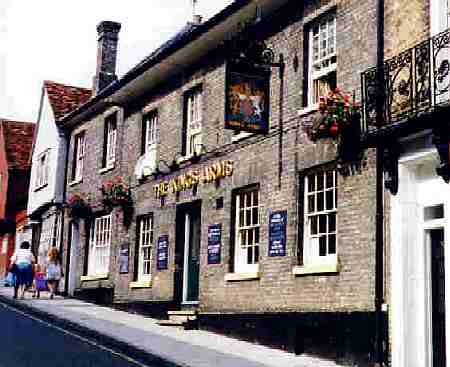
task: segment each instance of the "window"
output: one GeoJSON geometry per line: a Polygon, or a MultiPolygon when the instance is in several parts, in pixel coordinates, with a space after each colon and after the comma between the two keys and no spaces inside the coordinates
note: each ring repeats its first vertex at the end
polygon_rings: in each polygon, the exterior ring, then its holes
{"type": "Polygon", "coordinates": [[[303,259],[304,265],[322,263],[336,263],[337,261],[337,202],[337,177],[335,169],[310,173],[304,178],[305,182],[304,204],[304,240],[303,259]]]}
{"type": "Polygon", "coordinates": [[[102,216],[95,219],[93,231],[91,232],[89,252],[88,275],[103,275],[109,272],[110,253],[111,237],[111,224],[112,214],[102,216]]]}
{"type": "Polygon", "coordinates": [[[259,209],[259,187],[254,187],[238,192],[235,196],[235,226],[236,230],[235,237],[235,264],[234,269],[236,273],[258,272],[260,232],[259,209]]]}
{"type": "Polygon", "coordinates": [[[153,242],[154,238],[153,231],[153,215],[148,215],[140,218],[138,222],[138,264],[137,279],[139,280],[147,278],[151,276],[151,270],[153,254],[153,242]]]}
{"type": "Polygon", "coordinates": [[[184,147],[183,152],[185,156],[189,157],[195,154],[200,154],[202,145],[202,138],[201,134],[202,126],[202,93],[201,89],[197,88],[191,91],[186,95],[185,102],[186,119],[183,140],[183,145],[184,147]]]}
{"type": "Polygon", "coordinates": [[[85,151],[85,136],[84,132],[76,134],[75,139],[74,160],[72,174],[73,181],[81,181],[83,176],[83,167],[85,151]]]}
{"type": "Polygon", "coordinates": [[[158,115],[156,111],[154,111],[144,116],[143,123],[143,139],[142,154],[151,154],[156,148],[158,137],[158,115]]]}
{"type": "Polygon", "coordinates": [[[38,189],[48,184],[49,164],[49,152],[47,149],[47,151],[39,155],[37,163],[36,180],[35,184],[35,188],[38,189]]]}
{"type": "Polygon", "coordinates": [[[104,147],[103,168],[113,168],[115,163],[116,155],[116,149],[117,127],[117,112],[108,116],[105,121],[105,134],[104,147]]]}
{"type": "Polygon", "coordinates": [[[337,63],[336,52],[336,17],[334,15],[321,18],[319,21],[313,23],[309,30],[309,69],[308,67],[309,76],[308,87],[309,85],[308,98],[308,104],[313,105],[319,102],[319,97],[328,93],[331,88],[335,88],[336,84],[336,67],[337,63]]]}

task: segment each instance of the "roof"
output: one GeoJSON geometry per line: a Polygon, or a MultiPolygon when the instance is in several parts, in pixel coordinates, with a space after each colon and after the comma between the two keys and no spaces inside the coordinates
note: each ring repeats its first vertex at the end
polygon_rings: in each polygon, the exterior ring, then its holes
{"type": "Polygon", "coordinates": [[[99,101],[110,96],[116,91],[120,89],[128,83],[136,78],[144,72],[165,59],[167,57],[207,32],[250,3],[253,0],[234,0],[233,2],[207,21],[198,25],[188,24],[188,28],[185,27],[172,38],[157,49],[130,70],[121,78],[113,82],[90,99],[71,112],[66,115],[63,120],[69,120],[86,110],[99,101]]]}
{"type": "Polygon", "coordinates": [[[30,166],[30,157],[35,127],[35,123],[25,122],[21,122],[6,120],[0,120],[2,127],[5,142],[6,154],[6,161],[7,159],[9,169],[28,169],[30,166]]]}
{"type": "Polygon", "coordinates": [[[50,104],[54,113],[56,120],[58,120],[64,116],[89,100],[93,92],[89,89],[67,85],[46,80],[44,83],[44,88],[46,89],[49,99],[50,104]]]}

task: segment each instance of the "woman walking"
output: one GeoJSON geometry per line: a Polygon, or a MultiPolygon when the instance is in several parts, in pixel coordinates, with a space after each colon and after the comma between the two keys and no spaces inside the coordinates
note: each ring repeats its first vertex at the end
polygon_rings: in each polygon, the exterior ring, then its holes
{"type": "Polygon", "coordinates": [[[48,287],[50,291],[50,299],[53,299],[59,286],[59,282],[62,276],[62,270],[60,261],[59,257],[59,253],[56,247],[52,247],[48,253],[48,261],[46,273],[46,278],[48,287]]]}
{"type": "Polygon", "coordinates": [[[16,280],[14,286],[14,298],[16,299],[18,295],[19,289],[21,292],[21,298],[24,299],[25,295],[25,291],[32,285],[33,281],[33,265],[35,262],[35,258],[30,249],[30,243],[27,241],[25,241],[20,244],[20,249],[16,250],[11,258],[11,267],[14,268],[14,272],[16,280]]]}

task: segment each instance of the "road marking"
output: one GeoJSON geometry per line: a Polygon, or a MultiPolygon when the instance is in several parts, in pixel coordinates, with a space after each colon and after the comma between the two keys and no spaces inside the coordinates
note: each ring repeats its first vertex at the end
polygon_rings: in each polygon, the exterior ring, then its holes
{"type": "Polygon", "coordinates": [[[86,343],[108,352],[113,355],[121,358],[140,367],[153,367],[142,363],[128,356],[98,343],[91,340],[52,324],[45,321],[37,318],[22,311],[4,303],[0,300],[0,305],[9,310],[18,313],[39,323],[46,325],[46,326],[57,330],[65,334],[76,338],[86,343]]]}

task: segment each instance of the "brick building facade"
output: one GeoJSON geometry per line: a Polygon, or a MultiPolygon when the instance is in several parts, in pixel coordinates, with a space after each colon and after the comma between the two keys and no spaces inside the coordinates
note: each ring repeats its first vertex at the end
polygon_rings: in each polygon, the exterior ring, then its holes
{"type": "MultiPolygon", "coordinates": [[[[95,97],[60,120],[70,135],[67,196],[79,195],[88,199],[94,214],[87,220],[66,218],[64,240],[67,285],[72,284],[77,294],[127,307],[138,306],[150,313],[170,309],[194,309],[198,312],[199,326],[251,338],[297,352],[317,353],[336,359],[368,365],[372,357],[375,308],[375,153],[369,149],[359,174],[343,176],[336,171],[336,144],[331,138],[312,143],[304,129],[315,117],[315,97],[324,83],[334,83],[361,99],[360,73],[376,63],[376,3],[372,1],[309,1],[303,4],[293,1],[259,1],[259,7],[252,1],[237,1],[203,24],[193,22],[124,76],[104,89],[94,90],[95,97]],[[269,130],[266,135],[237,133],[224,128],[228,43],[223,44],[237,29],[237,23],[253,20],[256,13],[259,17],[258,35],[285,65],[282,74],[276,66],[271,69],[269,130]],[[99,186],[116,182],[118,175],[131,190],[133,212],[105,204],[99,186]],[[270,217],[287,215],[285,245],[281,252],[269,247],[270,217]],[[315,50],[315,38],[327,43],[315,50]],[[319,49],[323,51],[318,61],[314,58],[319,49]]],[[[113,22],[99,27],[99,53],[115,50],[119,26],[113,22]]],[[[100,55],[99,60],[111,60],[100,55]]]]}

